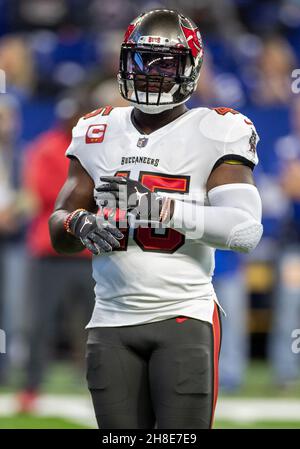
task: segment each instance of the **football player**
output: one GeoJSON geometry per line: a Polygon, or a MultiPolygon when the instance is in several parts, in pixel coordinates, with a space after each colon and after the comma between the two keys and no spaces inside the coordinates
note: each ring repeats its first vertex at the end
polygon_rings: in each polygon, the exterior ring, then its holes
{"type": "Polygon", "coordinates": [[[99,428],[141,428],[198,429],[212,427],[218,389],[218,361],[221,337],[219,306],[212,284],[215,248],[246,252],[254,250],[262,235],[260,196],[254,184],[252,170],[258,161],[256,150],[258,135],[251,120],[234,110],[223,107],[212,109],[202,107],[189,110],[185,104],[196,88],[203,59],[203,47],[199,30],[190,19],[173,10],[159,9],[142,14],[129,25],[121,47],[118,81],[121,94],[130,104],[123,108],[103,107],[81,118],[73,131],[73,141],[65,154],[71,159],[68,178],[58,197],[55,210],[49,221],[53,246],[59,253],[70,253],[87,248],[94,254],[93,263],[96,302],[91,320],[87,326],[89,333],[87,347],[87,381],[92,397],[99,428]]]}

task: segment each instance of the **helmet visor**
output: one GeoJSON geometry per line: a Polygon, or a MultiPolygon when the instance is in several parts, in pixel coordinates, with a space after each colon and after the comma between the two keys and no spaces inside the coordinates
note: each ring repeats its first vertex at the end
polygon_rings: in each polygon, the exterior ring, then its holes
{"type": "Polygon", "coordinates": [[[190,74],[192,69],[192,60],[186,51],[173,50],[163,51],[150,49],[132,48],[124,46],[121,51],[121,61],[119,77],[122,81],[121,88],[121,92],[125,98],[132,98],[132,91],[135,94],[136,102],[141,103],[159,105],[160,101],[169,102],[177,101],[175,93],[179,93],[180,87],[190,74]],[[139,93],[139,92],[146,94],[145,101],[139,93]],[[162,94],[170,94],[168,98],[162,94]]]}
{"type": "Polygon", "coordinates": [[[151,75],[155,76],[156,75],[174,78],[178,73],[178,55],[152,54],[154,53],[144,53],[137,51],[133,52],[130,52],[128,56],[128,62],[127,67],[128,71],[136,74],[151,75]]]}

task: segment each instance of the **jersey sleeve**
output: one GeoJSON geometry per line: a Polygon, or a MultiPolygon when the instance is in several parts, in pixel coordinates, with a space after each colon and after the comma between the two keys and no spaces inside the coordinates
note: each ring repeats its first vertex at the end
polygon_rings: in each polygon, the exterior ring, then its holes
{"type": "Polygon", "coordinates": [[[108,117],[114,108],[110,106],[106,106],[95,110],[81,118],[79,120],[77,124],[72,131],[72,139],[71,143],[66,151],[65,155],[70,158],[74,157],[78,159],[80,163],[95,182],[96,177],[97,163],[97,155],[99,150],[99,146],[104,140],[108,125],[108,117]]]}
{"type": "Polygon", "coordinates": [[[92,178],[92,170],[91,163],[89,160],[88,154],[85,141],[85,137],[87,129],[87,127],[82,118],[80,118],[77,124],[72,131],[72,139],[70,144],[65,153],[65,155],[69,158],[75,157],[79,161],[82,166],[88,173],[92,178]]]}
{"type": "Polygon", "coordinates": [[[226,108],[217,108],[210,111],[200,124],[200,129],[205,136],[212,141],[216,154],[214,169],[223,162],[236,163],[241,163],[249,166],[253,169],[257,165],[259,161],[256,148],[259,141],[259,137],[253,122],[246,116],[232,109],[226,108]]]}

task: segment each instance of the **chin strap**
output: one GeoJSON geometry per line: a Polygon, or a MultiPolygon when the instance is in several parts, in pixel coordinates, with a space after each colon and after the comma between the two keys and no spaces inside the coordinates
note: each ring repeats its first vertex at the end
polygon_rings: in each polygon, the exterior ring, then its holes
{"type": "MultiPolygon", "coordinates": [[[[188,99],[188,98],[179,103],[172,103],[173,99],[173,95],[179,85],[175,85],[170,92],[161,94],[160,103],[159,105],[154,104],[145,104],[147,100],[147,94],[141,91],[137,91],[139,100],[143,103],[137,103],[136,95],[134,91],[132,92],[131,97],[129,101],[133,104],[134,107],[140,110],[145,113],[152,114],[158,114],[164,111],[173,109],[179,105],[185,103],[188,99]]],[[[158,97],[158,93],[148,93],[148,101],[151,103],[157,102],[158,97]]]]}
{"type": "Polygon", "coordinates": [[[150,105],[140,104],[135,102],[131,102],[134,107],[145,113],[152,114],[158,114],[167,110],[169,110],[173,109],[173,108],[178,105],[171,104],[163,105],[150,105]]]}

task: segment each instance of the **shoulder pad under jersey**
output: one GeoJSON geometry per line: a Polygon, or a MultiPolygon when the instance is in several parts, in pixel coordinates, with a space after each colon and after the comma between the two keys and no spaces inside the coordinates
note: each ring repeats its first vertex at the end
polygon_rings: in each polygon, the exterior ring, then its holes
{"type": "MultiPolygon", "coordinates": [[[[97,124],[97,119],[99,116],[99,119],[104,126],[107,121],[107,119],[110,114],[114,108],[111,106],[105,106],[107,107],[103,107],[96,109],[80,118],[75,127],[73,128],[72,133],[73,137],[79,137],[86,134],[89,127],[89,126],[93,125],[93,126],[97,124]]],[[[96,137],[97,130],[95,127],[95,139],[96,137]]]]}
{"type": "Polygon", "coordinates": [[[251,137],[253,130],[256,132],[254,125],[250,119],[244,115],[230,108],[222,107],[210,109],[210,112],[204,116],[200,123],[200,130],[204,136],[210,139],[225,143],[235,142],[247,136],[251,137]]]}

